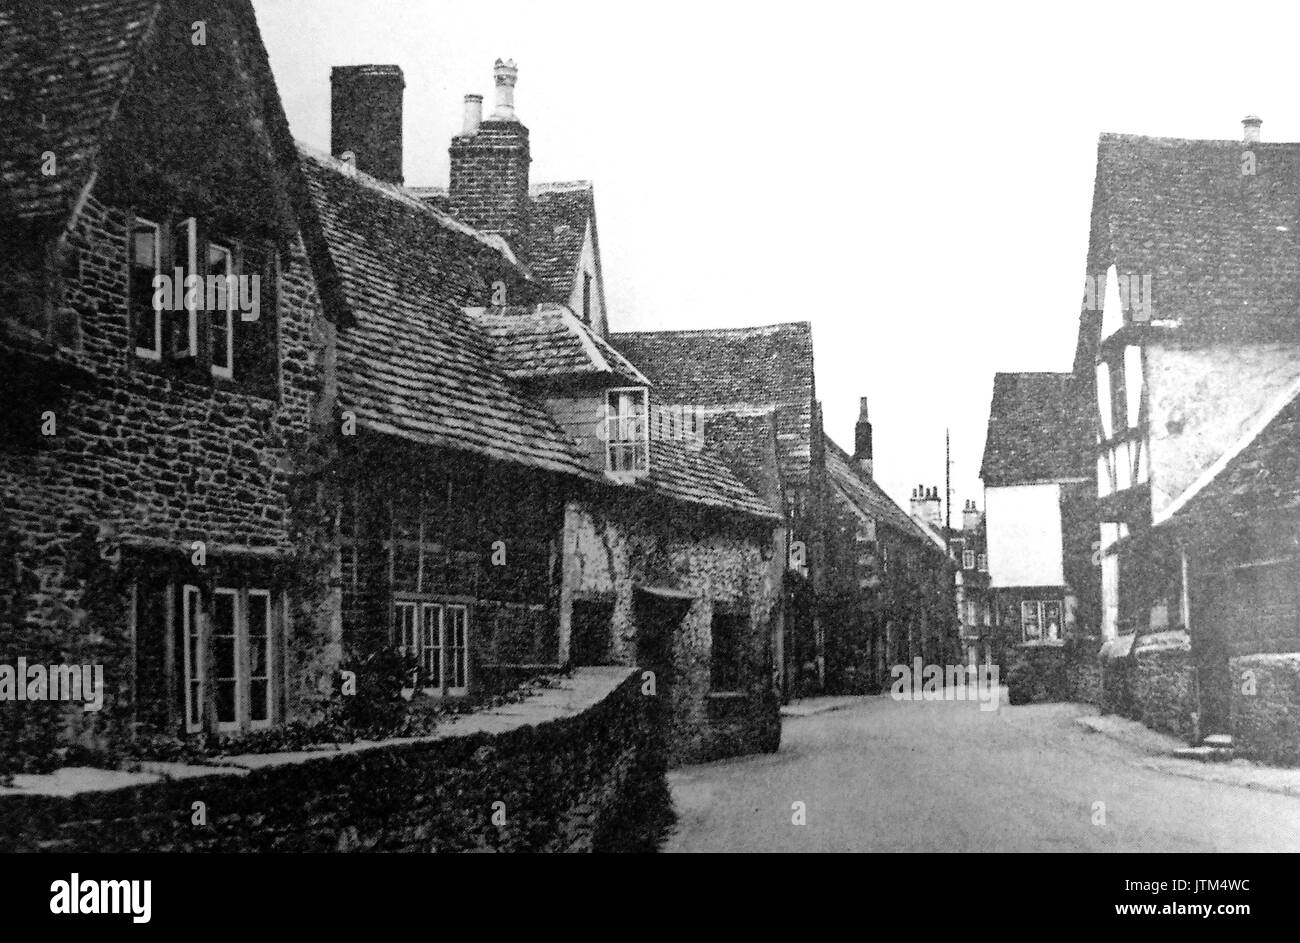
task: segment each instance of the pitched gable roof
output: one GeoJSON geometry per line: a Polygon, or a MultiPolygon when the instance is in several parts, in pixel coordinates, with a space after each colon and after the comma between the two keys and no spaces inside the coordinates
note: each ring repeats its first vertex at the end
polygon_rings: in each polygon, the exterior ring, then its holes
{"type": "Polygon", "coordinates": [[[599,377],[623,384],[643,386],[650,383],[642,373],[574,314],[567,306],[554,303],[545,303],[535,308],[510,307],[468,309],[468,313],[479,329],[491,340],[499,366],[507,375],[519,380],[539,380],[586,376],[599,377]]]}
{"type": "Polygon", "coordinates": [[[0,9],[0,124],[5,133],[0,136],[0,213],[22,219],[66,218],[89,182],[99,149],[160,6],[155,0],[79,0],[63,4],[11,3],[0,9]],[[56,174],[42,174],[43,152],[55,154],[56,174]]]}
{"type": "Polygon", "coordinates": [[[588,224],[595,226],[594,192],[590,181],[537,184],[532,188],[529,217],[529,263],[531,271],[559,297],[568,298],[574,282],[575,270],[581,254],[588,224]]]}
{"type": "MultiPolygon", "coordinates": [[[[520,386],[519,377],[547,375],[538,338],[556,340],[551,329],[562,328],[570,339],[554,347],[572,366],[586,357],[612,358],[618,369],[640,374],[608,345],[585,347],[593,337],[585,328],[582,335],[573,334],[563,306],[550,306],[538,315],[471,312],[460,306],[472,292],[476,268],[486,262],[508,266],[497,241],[441,212],[405,189],[355,171],[350,173],[335,159],[300,145],[303,166],[352,324],[337,335],[340,399],[369,429],[433,446],[472,452],[486,457],[599,482],[608,480],[588,465],[543,406],[520,386]],[[502,316],[514,318],[522,330],[501,324],[502,316]]],[[[751,516],[773,517],[773,512],[715,457],[669,441],[652,442],[650,472],[645,478],[618,487],[751,516]]]]}
{"type": "Polygon", "coordinates": [[[1067,373],[996,373],[986,440],[980,476],[987,486],[1000,486],[1083,477],[1088,473],[1093,441],[1090,421],[1082,404],[1087,400],[1076,392],[1072,375],[1067,373]]]}
{"type": "Polygon", "coordinates": [[[811,326],[806,322],[792,322],[751,328],[617,333],[610,336],[613,343],[651,379],[658,402],[704,407],[706,416],[714,413],[761,414],[771,409],[776,412],[778,456],[783,480],[799,486],[808,482],[812,457],[814,383],[811,326]]]}
{"type": "Polygon", "coordinates": [[[441,447],[465,450],[550,471],[595,477],[542,406],[525,395],[497,366],[492,345],[457,304],[472,291],[473,268],[481,256],[497,250],[477,232],[396,187],[360,173],[346,175],[342,163],[302,147],[302,164],[354,325],[338,334],[340,398],[362,423],[378,431],[441,447]]]}
{"type": "Polygon", "coordinates": [[[828,436],[824,437],[827,473],[833,488],[861,517],[873,520],[879,525],[890,527],[903,536],[932,546],[932,539],[911,516],[893,501],[874,480],[855,467],[851,457],[828,436]]]}
{"type": "Polygon", "coordinates": [[[1110,245],[1093,247],[1102,262],[1113,262],[1119,271],[1153,277],[1153,319],[1178,322],[1170,336],[1177,343],[1300,341],[1300,144],[1194,140],[1103,134],[1099,142],[1094,205],[1103,217],[1096,236],[1110,245]],[[1255,157],[1254,173],[1242,173],[1243,154],[1248,149],[1255,157]]]}

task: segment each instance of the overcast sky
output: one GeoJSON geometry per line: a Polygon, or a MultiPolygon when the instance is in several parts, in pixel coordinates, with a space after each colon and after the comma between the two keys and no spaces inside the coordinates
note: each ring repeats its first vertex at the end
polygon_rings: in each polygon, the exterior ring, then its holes
{"type": "Polygon", "coordinates": [[[532,180],[594,180],[607,291],[613,330],[696,328],[808,320],[813,324],[817,386],[830,436],[851,451],[859,396],[871,397],[877,478],[904,507],[915,483],[943,485],[945,427],[952,427],[954,524],[966,497],[981,499],[978,474],[994,371],[1068,370],[1081,300],[1097,137],[1103,131],[1200,138],[1239,139],[1243,115],[1260,114],[1264,141],[1300,140],[1295,4],[1038,4],[733,3],[665,0],[637,5],[569,0],[418,2],[387,0],[255,0],[259,21],[294,135],[324,150],[329,148],[329,68],[340,64],[393,63],[406,73],[404,174],[408,185],[447,184],[449,138],[460,126],[463,94],[476,91],[492,102],[492,64],[498,56],[518,62],[517,113],[531,131],[532,180]]]}

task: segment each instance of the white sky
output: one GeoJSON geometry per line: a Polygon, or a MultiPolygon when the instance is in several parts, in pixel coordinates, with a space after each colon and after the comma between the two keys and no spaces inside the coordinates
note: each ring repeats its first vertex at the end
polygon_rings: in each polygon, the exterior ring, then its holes
{"type": "Polygon", "coordinates": [[[694,328],[808,320],[813,323],[818,391],[829,435],[851,452],[859,396],[870,396],[877,478],[904,507],[915,483],[943,485],[944,428],[952,427],[954,524],[966,497],[982,498],[977,479],[994,371],[1069,369],[1082,290],[1097,134],[1108,131],[1200,138],[1239,139],[1243,115],[1260,114],[1264,141],[1300,140],[1300,84],[1296,5],[1093,2],[1066,10],[1058,3],[873,4],[808,0],[793,4],[663,0],[639,5],[571,1],[254,0],[259,22],[294,135],[324,150],[329,147],[329,68],[341,64],[394,63],[406,73],[404,174],[408,185],[446,184],[448,140],[460,125],[463,94],[480,92],[491,110],[493,60],[514,57],[520,68],[515,107],[531,133],[532,180],[594,180],[613,330],[694,328]]]}

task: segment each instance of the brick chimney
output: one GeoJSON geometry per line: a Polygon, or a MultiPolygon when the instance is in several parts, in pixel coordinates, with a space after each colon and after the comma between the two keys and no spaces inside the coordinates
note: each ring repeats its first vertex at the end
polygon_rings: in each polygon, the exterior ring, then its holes
{"type": "Polygon", "coordinates": [[[1249,115],[1242,120],[1243,130],[1243,139],[1244,143],[1256,143],[1260,142],[1260,130],[1262,123],[1262,119],[1254,115],[1249,115]]]}
{"type": "Polygon", "coordinates": [[[403,137],[402,122],[404,79],[402,71],[397,65],[334,66],[331,71],[331,154],[340,158],[349,151],[353,154],[356,168],[378,179],[399,185],[403,184],[402,163],[403,137]]]}
{"type": "Polygon", "coordinates": [[[941,526],[941,501],[938,495],[937,486],[928,488],[921,484],[917,489],[913,490],[910,506],[912,516],[928,523],[937,528],[941,526]]]}
{"type": "Polygon", "coordinates": [[[467,95],[465,126],[461,134],[453,137],[450,148],[450,208],[453,214],[475,228],[503,236],[521,261],[527,260],[527,231],[529,204],[529,132],[514,113],[514,91],[518,70],[513,60],[499,60],[495,62],[496,103],[492,115],[475,121],[474,104],[467,95]]]}
{"type": "Polygon", "coordinates": [[[872,426],[868,416],[868,397],[860,397],[860,410],[855,429],[855,447],[853,455],[853,459],[868,477],[873,477],[874,471],[872,437],[872,426]]]}
{"type": "Polygon", "coordinates": [[[974,500],[966,500],[963,510],[963,523],[962,528],[965,533],[972,534],[978,531],[983,523],[983,515],[976,506],[974,500]]]}

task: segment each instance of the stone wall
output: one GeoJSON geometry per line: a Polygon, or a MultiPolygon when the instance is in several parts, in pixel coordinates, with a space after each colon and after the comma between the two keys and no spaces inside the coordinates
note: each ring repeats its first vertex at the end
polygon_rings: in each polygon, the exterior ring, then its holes
{"type": "Polygon", "coordinates": [[[671,764],[699,762],[740,754],[778,749],[780,730],[778,697],[775,689],[771,631],[780,596],[782,561],[771,552],[772,533],[754,527],[728,526],[720,516],[626,504],[611,500],[599,505],[572,501],[566,510],[564,579],[561,592],[561,648],[567,654],[573,600],[603,598],[612,604],[610,660],[618,664],[648,666],[644,660],[643,637],[653,629],[638,601],[638,588],[666,589],[680,594],[680,615],[673,615],[667,654],[670,677],[658,679],[664,695],[665,728],[671,764]],[[748,634],[743,638],[741,690],[716,693],[711,686],[712,625],[715,611],[748,615],[748,634]]]}
{"type": "Polygon", "coordinates": [[[1230,659],[1231,709],[1233,745],[1237,754],[1266,762],[1300,765],[1300,653],[1246,655],[1230,659]]]}
{"type": "MultiPolygon", "coordinates": [[[[624,670],[577,671],[565,690],[481,718],[474,733],[458,734],[459,724],[441,738],[373,745],[336,753],[234,758],[226,774],[199,775],[76,795],[25,795],[17,789],[0,789],[0,851],[192,852],[475,851],[588,851],[620,848],[655,829],[669,813],[655,798],[664,796],[664,764],[650,700],[641,694],[639,673],[624,670]],[[203,802],[206,824],[195,824],[195,802],[203,802]]],[[[460,724],[475,727],[473,714],[460,724]]]]}
{"type": "Polygon", "coordinates": [[[1196,735],[1194,714],[1196,710],[1194,672],[1189,648],[1183,647],[1161,647],[1145,648],[1135,646],[1133,657],[1135,669],[1131,676],[1134,717],[1150,727],[1191,741],[1196,735]]]}

